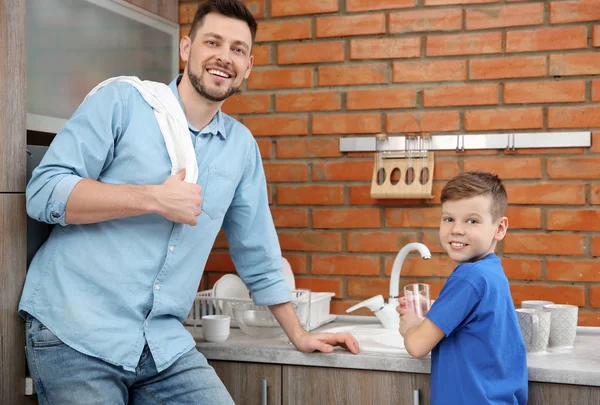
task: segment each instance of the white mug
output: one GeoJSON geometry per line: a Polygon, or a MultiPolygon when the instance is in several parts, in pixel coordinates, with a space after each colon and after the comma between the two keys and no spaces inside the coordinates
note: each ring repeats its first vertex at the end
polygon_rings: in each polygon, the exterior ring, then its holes
{"type": "Polygon", "coordinates": [[[527,300],[521,302],[521,308],[525,308],[538,309],[543,310],[543,306],[546,305],[550,305],[554,304],[554,302],[541,300],[527,300]]]}
{"type": "Polygon", "coordinates": [[[553,304],[543,306],[544,310],[552,313],[552,318],[550,334],[548,347],[548,351],[567,351],[572,349],[575,340],[578,317],[578,307],[573,305],[553,304]]]}
{"type": "Polygon", "coordinates": [[[222,342],[226,341],[229,336],[230,330],[230,316],[224,315],[208,315],[202,317],[202,331],[204,339],[208,342],[222,342]]]}
{"type": "Polygon", "coordinates": [[[548,345],[551,326],[551,318],[552,314],[549,312],[531,308],[522,308],[516,310],[519,323],[526,347],[527,352],[534,353],[541,353],[545,352],[548,345]]]}

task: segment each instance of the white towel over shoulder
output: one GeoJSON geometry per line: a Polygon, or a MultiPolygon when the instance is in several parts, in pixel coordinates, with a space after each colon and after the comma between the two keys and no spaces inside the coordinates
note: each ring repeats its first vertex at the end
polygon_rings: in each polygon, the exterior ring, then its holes
{"type": "Polygon", "coordinates": [[[168,85],[162,83],[150,81],[143,81],[134,76],[118,76],[103,81],[88,93],[86,99],[101,88],[111,83],[118,82],[128,83],[134,86],[139,92],[147,103],[152,107],[159,126],[161,130],[172,165],[171,174],[175,174],[185,168],[186,174],[184,181],[196,184],[198,177],[198,167],[194,148],[191,139],[185,114],[178,100],[168,85]]]}

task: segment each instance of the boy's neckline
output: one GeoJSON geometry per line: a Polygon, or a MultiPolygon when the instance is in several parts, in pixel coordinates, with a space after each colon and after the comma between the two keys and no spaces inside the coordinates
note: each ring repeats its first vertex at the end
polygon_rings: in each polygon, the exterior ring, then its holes
{"type": "Polygon", "coordinates": [[[456,267],[461,266],[459,265],[473,264],[481,261],[488,260],[492,258],[492,256],[496,257],[498,256],[494,253],[496,252],[491,252],[479,259],[471,261],[462,262],[456,263],[456,267]]]}

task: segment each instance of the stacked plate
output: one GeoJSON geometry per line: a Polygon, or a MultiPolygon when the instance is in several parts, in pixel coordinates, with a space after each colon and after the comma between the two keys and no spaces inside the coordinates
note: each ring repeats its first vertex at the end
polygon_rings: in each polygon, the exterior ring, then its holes
{"type": "MultiPolygon", "coordinates": [[[[250,295],[246,286],[238,276],[233,274],[226,274],[219,279],[214,285],[212,291],[212,297],[222,299],[226,298],[229,299],[249,299],[250,295]]],[[[231,303],[227,301],[219,300],[215,303],[220,307],[222,314],[230,316],[233,320],[233,313],[231,303]]]]}
{"type": "Polygon", "coordinates": [[[296,289],[294,273],[293,274],[290,263],[284,258],[282,258],[282,262],[283,268],[282,272],[285,279],[291,291],[296,289]]]}
{"type": "Polygon", "coordinates": [[[215,298],[234,298],[247,299],[251,297],[247,288],[241,279],[237,275],[231,274],[226,274],[219,279],[214,285],[212,291],[212,296],[215,298]]]}

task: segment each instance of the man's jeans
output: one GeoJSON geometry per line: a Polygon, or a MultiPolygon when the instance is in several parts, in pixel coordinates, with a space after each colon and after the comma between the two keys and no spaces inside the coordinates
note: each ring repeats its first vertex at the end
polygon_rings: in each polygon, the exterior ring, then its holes
{"type": "Polygon", "coordinates": [[[28,316],[26,322],[26,350],[28,365],[37,392],[40,405],[154,405],[158,404],[173,405],[234,405],[233,400],[211,366],[207,362],[204,356],[194,348],[161,373],[157,373],[154,361],[149,349],[145,347],[135,372],[126,371],[121,367],[115,366],[93,357],[85,355],[71,348],[58,339],[53,333],[33,317],[28,316]]]}

